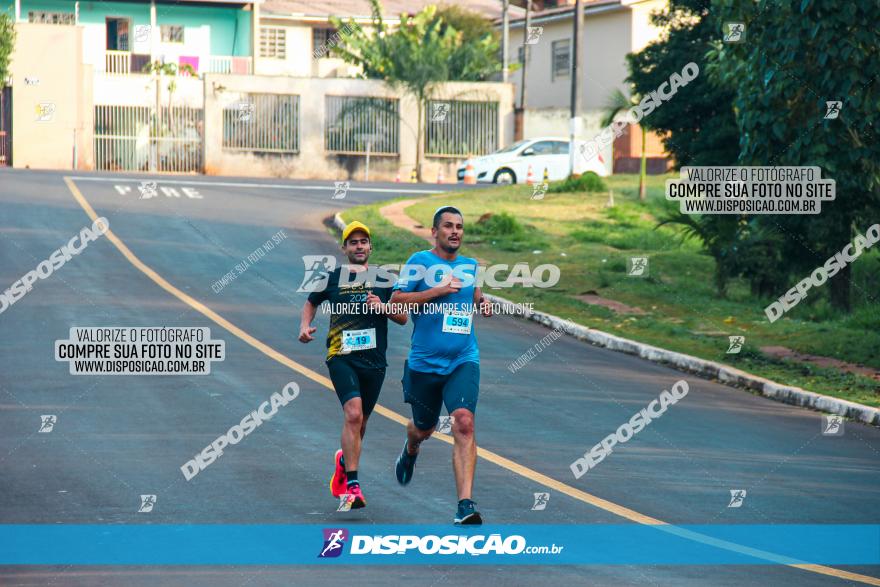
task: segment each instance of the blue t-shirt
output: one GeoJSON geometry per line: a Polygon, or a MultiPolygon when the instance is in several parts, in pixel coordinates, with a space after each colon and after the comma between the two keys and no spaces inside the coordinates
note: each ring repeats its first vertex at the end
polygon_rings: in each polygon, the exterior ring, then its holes
{"type": "Polygon", "coordinates": [[[408,358],[409,368],[415,371],[443,374],[449,374],[458,366],[466,362],[479,362],[479,352],[473,324],[474,311],[474,292],[477,269],[477,260],[458,256],[453,262],[442,258],[428,250],[413,254],[402,269],[398,281],[394,288],[403,292],[421,292],[438,286],[445,274],[451,273],[464,283],[458,292],[436,298],[411,314],[413,325],[411,348],[408,358]],[[464,314],[451,314],[452,310],[464,314]],[[470,333],[462,333],[469,328],[470,333]]]}

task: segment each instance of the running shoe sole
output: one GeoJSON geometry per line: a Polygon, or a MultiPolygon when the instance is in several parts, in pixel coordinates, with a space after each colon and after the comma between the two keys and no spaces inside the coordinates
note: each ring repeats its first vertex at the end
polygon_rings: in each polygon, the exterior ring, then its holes
{"type": "Polygon", "coordinates": [[[474,512],[460,519],[457,516],[454,520],[454,525],[482,525],[483,521],[479,512],[474,512]]]}

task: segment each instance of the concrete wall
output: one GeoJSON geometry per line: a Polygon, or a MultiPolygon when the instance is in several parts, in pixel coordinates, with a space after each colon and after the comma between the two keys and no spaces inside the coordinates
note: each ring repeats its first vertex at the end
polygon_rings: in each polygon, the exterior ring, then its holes
{"type": "MultiPolygon", "coordinates": [[[[389,97],[401,97],[398,93],[377,80],[300,78],[283,77],[208,75],[205,80],[205,171],[209,174],[313,178],[329,180],[364,180],[365,155],[338,155],[324,151],[325,95],[338,95],[389,97]],[[295,94],[300,96],[300,153],[295,155],[267,155],[224,150],[222,146],[222,113],[224,108],[243,99],[247,92],[259,93],[295,94]]],[[[399,172],[406,181],[416,162],[416,134],[418,112],[416,101],[404,96],[400,103],[399,156],[371,156],[370,180],[393,180],[399,172]]],[[[499,102],[500,149],[513,141],[512,85],[497,83],[456,83],[447,84],[436,92],[436,99],[494,100],[499,102]]],[[[435,181],[441,169],[447,182],[454,181],[459,158],[425,157],[423,169],[423,181],[435,181]]]]}
{"type": "Polygon", "coordinates": [[[93,117],[92,112],[92,69],[81,64],[82,44],[82,28],[71,26],[16,23],[17,42],[11,59],[11,72],[13,92],[13,162],[15,167],[46,169],[73,169],[75,146],[78,169],[92,166],[93,117]],[[32,49],[36,47],[52,47],[52,52],[32,49]],[[53,111],[41,121],[40,112],[53,111]]]}
{"type": "MultiPolygon", "coordinates": [[[[97,71],[93,76],[94,92],[94,104],[109,105],[144,106],[153,107],[156,102],[156,79],[149,75],[140,74],[123,76],[109,75],[97,71]]],[[[174,106],[187,106],[202,109],[204,96],[203,83],[200,79],[174,76],[163,76],[158,79],[160,105],[167,106],[173,101],[174,106]],[[168,95],[172,80],[176,86],[172,95],[168,95]]]]}
{"type": "Polygon", "coordinates": [[[647,45],[660,37],[662,33],[662,29],[654,26],[650,21],[651,13],[667,9],[669,3],[665,0],[645,0],[632,3],[630,7],[632,15],[632,20],[631,51],[636,52],[640,51],[647,45]]]}
{"type": "MultiPolygon", "coordinates": [[[[607,96],[617,88],[626,90],[624,81],[628,74],[624,56],[632,50],[632,13],[626,7],[614,10],[585,16],[583,23],[583,44],[579,47],[581,72],[580,108],[587,111],[602,108],[607,101],[607,96]]],[[[569,108],[571,81],[569,76],[552,78],[552,45],[554,41],[573,38],[573,24],[570,18],[543,23],[538,18],[533,26],[543,26],[543,32],[537,43],[530,45],[529,65],[526,72],[527,80],[526,108],[569,108]]],[[[523,27],[511,28],[511,62],[516,64],[519,47],[523,45],[523,27]]],[[[515,83],[518,101],[523,72],[521,68],[511,76],[511,81],[515,83]]]]}
{"type": "MultiPolygon", "coordinates": [[[[650,13],[666,7],[666,0],[639,0],[612,9],[588,10],[583,22],[583,44],[580,51],[581,81],[579,110],[582,122],[582,130],[577,137],[589,140],[601,130],[599,122],[612,93],[618,89],[628,95],[626,54],[641,50],[649,43],[660,37],[661,30],[650,23],[650,13]]],[[[530,63],[525,73],[527,82],[526,111],[524,115],[523,137],[569,135],[570,77],[561,77],[554,81],[551,76],[552,42],[561,39],[571,39],[573,35],[573,23],[570,17],[543,24],[538,17],[532,26],[544,26],[543,33],[538,42],[530,46],[530,63]]],[[[610,146],[601,152],[610,171],[613,159],[637,157],[641,156],[641,131],[639,126],[634,126],[614,142],[613,151],[610,146]]],[[[665,153],[657,134],[648,133],[646,148],[648,157],[664,157],[665,153]]],[[[518,49],[523,43],[521,26],[511,30],[511,62],[516,62],[518,49]]],[[[520,69],[511,76],[519,106],[520,86],[524,71],[520,69]]]]}
{"type": "Polygon", "coordinates": [[[255,73],[259,75],[287,75],[299,77],[307,77],[311,75],[312,63],[312,28],[305,26],[294,26],[288,21],[269,20],[264,15],[261,19],[260,27],[280,28],[286,30],[286,44],[287,50],[285,59],[268,58],[259,56],[259,50],[256,62],[255,73]]]}

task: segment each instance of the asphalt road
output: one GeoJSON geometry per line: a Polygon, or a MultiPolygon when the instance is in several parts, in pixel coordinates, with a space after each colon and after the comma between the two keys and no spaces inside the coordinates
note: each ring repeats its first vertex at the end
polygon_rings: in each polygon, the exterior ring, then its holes
{"type": "MultiPolygon", "coordinates": [[[[319,340],[307,346],[295,341],[304,294],[295,292],[303,274],[302,255],[339,252],[322,220],[342,208],[401,195],[401,190],[439,191],[453,186],[354,183],[344,199],[335,199],[332,183],[159,176],[157,197],[140,199],[138,177],[77,174],[72,191],[60,173],[0,170],[0,291],[27,273],[91,221],[75,193],[109,222],[112,233],[154,274],[148,275],[106,238],[100,238],[0,315],[0,524],[436,524],[450,522],[456,506],[448,443],[433,439],[424,445],[413,482],[405,489],[396,484],[392,466],[405,436],[401,419],[409,414],[399,384],[411,327],[389,326],[388,372],[380,403],[384,410],[371,418],[359,470],[369,507],[340,514],[326,487],[342,419],[336,395],[304,372],[325,376],[323,339],[328,319],[318,314],[319,340]],[[75,326],[201,326],[226,342],[226,360],[213,364],[211,376],[74,376],[54,356],[54,343],[75,326]],[[292,380],[302,388],[299,398],[189,482],[183,478],[179,466],[292,380]],[[215,283],[281,229],[288,237],[218,292],[215,283]],[[222,318],[219,323],[158,284],[157,277],[222,318]],[[157,506],[148,514],[136,512],[140,494],[157,494],[157,506]],[[43,414],[58,416],[52,433],[37,433],[43,414]]],[[[840,438],[820,434],[820,415],[563,337],[514,374],[506,367],[550,332],[540,325],[507,317],[476,320],[481,354],[481,390],[477,418],[477,443],[488,452],[478,462],[474,497],[487,522],[510,524],[602,524],[631,522],[634,514],[675,524],[859,524],[880,522],[880,430],[848,421],[840,438]],[[579,480],[573,477],[568,465],[681,378],[690,384],[689,395],[579,480]],[[552,493],[546,510],[532,511],[534,492],[552,493]],[[747,489],[743,506],[729,509],[730,489],[747,489]],[[578,491],[571,495],[540,482],[541,474],[578,491]],[[519,466],[504,466],[499,456],[519,466]]],[[[384,585],[414,582],[430,585],[472,585],[490,581],[500,585],[846,585],[866,582],[787,566],[616,566],[434,567],[180,567],[0,567],[1,585],[384,585]]],[[[878,567],[835,567],[869,577],[880,577],[878,567]]]]}

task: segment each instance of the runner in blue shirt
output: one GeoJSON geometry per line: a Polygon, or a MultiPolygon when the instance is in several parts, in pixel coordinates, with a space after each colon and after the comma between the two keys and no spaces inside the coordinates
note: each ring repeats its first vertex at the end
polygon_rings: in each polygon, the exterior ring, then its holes
{"type": "Polygon", "coordinates": [[[407,439],[396,463],[396,477],[403,486],[410,482],[421,442],[431,436],[438,422],[443,403],[453,421],[451,430],[454,438],[453,465],[459,501],[454,524],[481,524],[482,520],[471,497],[476,460],[476,444],[474,434],[474,418],[479,390],[479,352],[473,325],[474,311],[477,307],[483,316],[491,316],[491,305],[485,301],[476,281],[478,267],[475,259],[458,256],[463,234],[463,216],[458,209],[446,205],[435,212],[432,229],[435,245],[433,249],[414,253],[401,272],[390,302],[419,306],[411,312],[414,325],[409,356],[404,368],[403,385],[405,401],[411,405],[413,417],[407,424],[407,439]]]}

